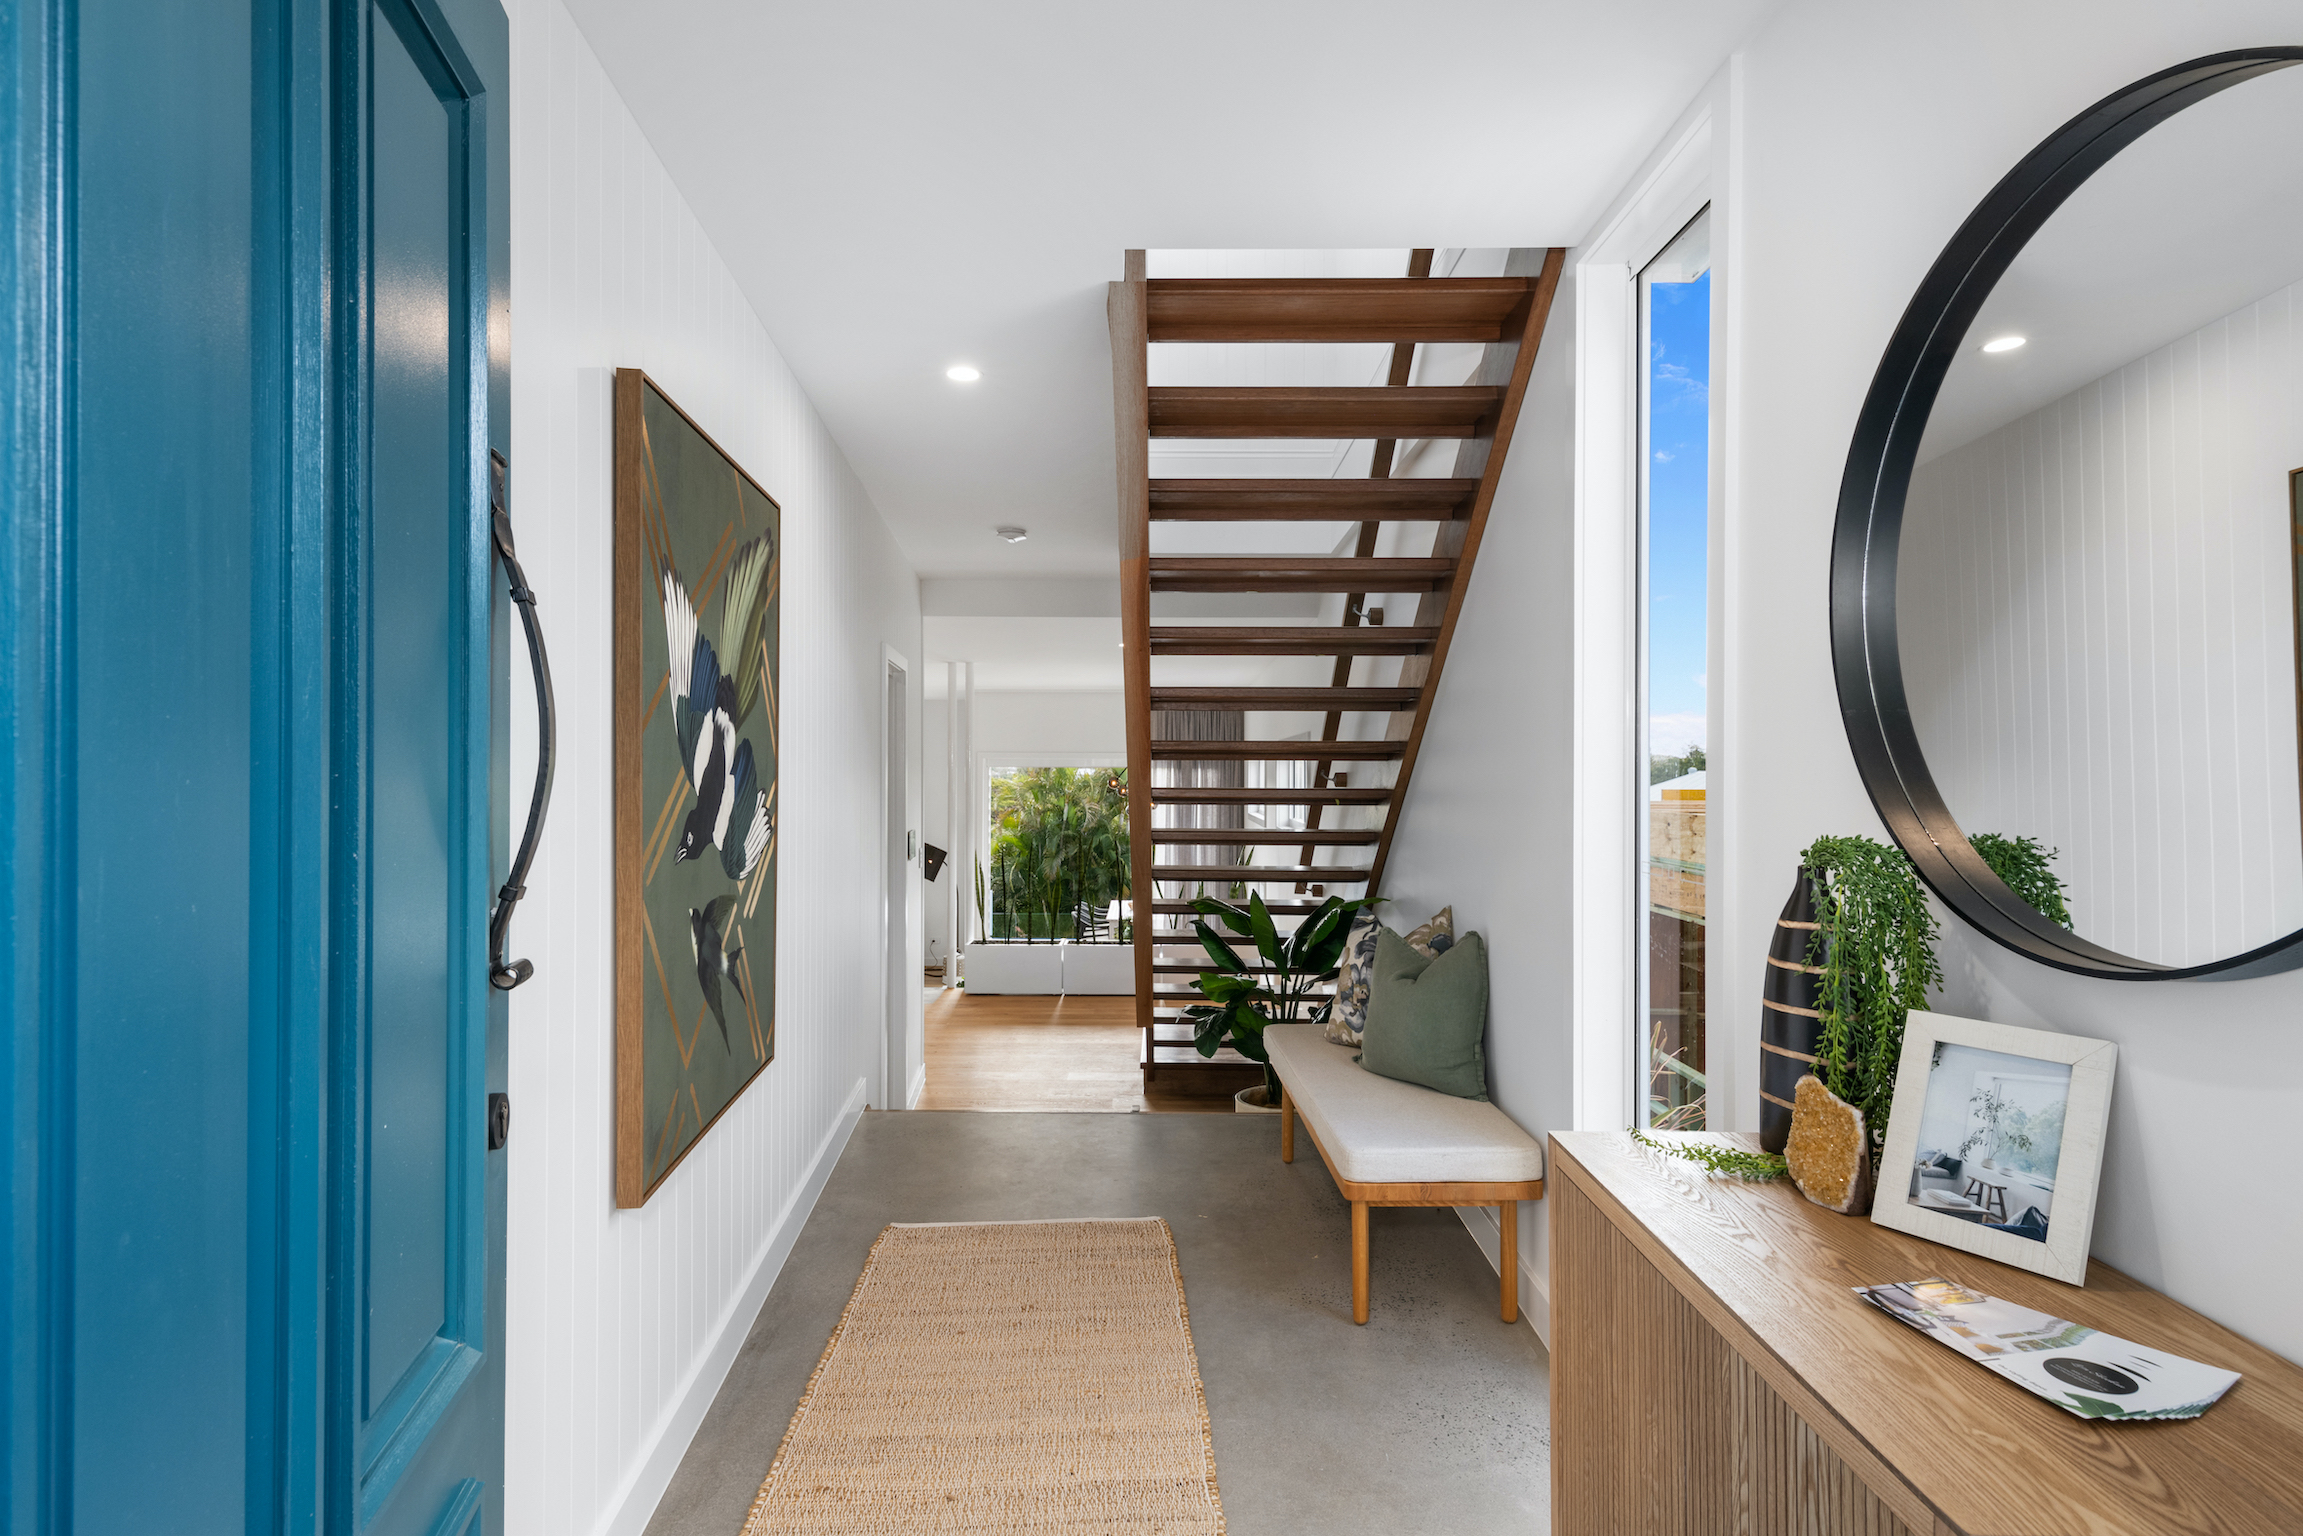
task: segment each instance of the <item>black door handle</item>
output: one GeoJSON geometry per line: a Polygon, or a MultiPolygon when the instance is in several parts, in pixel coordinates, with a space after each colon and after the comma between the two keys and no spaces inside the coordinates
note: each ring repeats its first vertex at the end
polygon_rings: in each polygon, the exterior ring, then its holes
{"type": "Polygon", "coordinates": [[[529,588],[516,555],[506,489],[509,465],[501,454],[490,451],[490,503],[493,547],[507,574],[510,599],[519,606],[537,692],[538,756],[535,782],[525,830],[504,886],[498,893],[491,915],[489,937],[491,986],[507,992],[533,975],[534,966],[528,959],[506,960],[505,947],[512,912],[522,897],[550,800],[556,749],[556,714],[550,672],[533,591],[529,588]]]}

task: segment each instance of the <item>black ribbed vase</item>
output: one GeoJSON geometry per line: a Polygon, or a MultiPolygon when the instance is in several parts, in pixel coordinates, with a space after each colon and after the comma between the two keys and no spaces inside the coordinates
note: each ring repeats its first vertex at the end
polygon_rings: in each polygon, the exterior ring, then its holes
{"type": "Polygon", "coordinates": [[[1763,1149],[1774,1154],[1784,1151],[1790,1133],[1797,1083],[1811,1069],[1820,1047],[1819,987],[1816,969],[1808,963],[1809,945],[1818,923],[1808,870],[1802,865],[1791,896],[1781,912],[1768,955],[1763,993],[1760,1054],[1761,1134],[1763,1149]]]}

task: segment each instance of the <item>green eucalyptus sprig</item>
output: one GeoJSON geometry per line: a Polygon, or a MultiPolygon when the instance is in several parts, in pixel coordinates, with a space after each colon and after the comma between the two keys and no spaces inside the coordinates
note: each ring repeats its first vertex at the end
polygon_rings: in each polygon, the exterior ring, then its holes
{"type": "Polygon", "coordinates": [[[1678,1157],[1697,1164],[1714,1175],[1730,1175],[1747,1182],[1766,1182],[1785,1176],[1787,1165],[1784,1156],[1704,1143],[1667,1143],[1656,1140],[1633,1128],[1630,1133],[1635,1142],[1654,1151],[1678,1157]]]}
{"type": "Polygon", "coordinates": [[[1818,1010],[1823,1034],[1816,1070],[1832,1093],[1863,1112],[1871,1140],[1870,1154],[1875,1173],[1881,1155],[1901,1054],[1906,1014],[1923,1006],[1942,977],[1933,947],[1940,928],[1916,873],[1903,852],[1863,836],[1819,838],[1800,856],[1813,889],[1818,925],[1809,942],[1808,962],[1820,968],[1818,1010]]]}

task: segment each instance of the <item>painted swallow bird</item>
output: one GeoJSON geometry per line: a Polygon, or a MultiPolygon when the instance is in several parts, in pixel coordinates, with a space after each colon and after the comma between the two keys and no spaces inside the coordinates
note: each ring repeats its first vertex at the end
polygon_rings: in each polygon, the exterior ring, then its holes
{"type": "Polygon", "coordinates": [[[723,1008],[722,980],[734,987],[740,1000],[745,997],[737,965],[742,956],[741,946],[725,948],[724,927],[736,904],[737,898],[731,894],[717,897],[701,910],[689,909],[692,945],[700,987],[721,1031],[724,1045],[733,1053],[723,1008]]]}
{"type": "Polygon", "coordinates": [[[771,544],[765,536],[748,541],[732,558],[724,595],[718,648],[700,630],[694,605],[676,572],[666,568],[662,579],[674,730],[695,801],[683,825],[674,857],[682,862],[702,857],[707,846],[718,848],[727,875],[740,882],[750,875],[767,847],[773,824],[766,792],[760,788],[752,744],[738,732],[759,694],[764,667],[762,578],[770,562],[771,544]],[[737,659],[732,673],[722,663],[723,654],[737,659]]]}

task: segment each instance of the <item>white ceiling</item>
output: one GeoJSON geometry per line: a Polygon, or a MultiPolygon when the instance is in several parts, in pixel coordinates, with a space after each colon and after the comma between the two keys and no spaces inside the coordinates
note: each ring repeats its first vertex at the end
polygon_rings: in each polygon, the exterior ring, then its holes
{"type": "Polygon", "coordinates": [[[1362,0],[1185,0],[1154,7],[1020,0],[987,7],[909,2],[807,5],[739,0],[568,0],[571,12],[920,572],[931,575],[1110,575],[1116,557],[1108,348],[1102,302],[1126,248],[1393,250],[1419,245],[1493,248],[1573,243],[1772,0],[1446,0],[1411,8],[1362,0]],[[962,360],[984,371],[973,387],[947,383],[944,368],[962,360]],[[1001,522],[1028,526],[1028,542],[1008,546],[988,531],[1001,522]]]}
{"type": "Polygon", "coordinates": [[[2291,148],[2303,140],[2303,68],[2291,68],[2227,89],[2156,126],[2091,177],[2035,234],[1986,301],[1946,379],[1919,454],[1922,462],[1966,444],[2303,277],[2303,158],[2291,148]],[[2009,334],[2026,336],[2026,345],[2009,353],[1982,354],[1982,342],[2009,334]]]}

